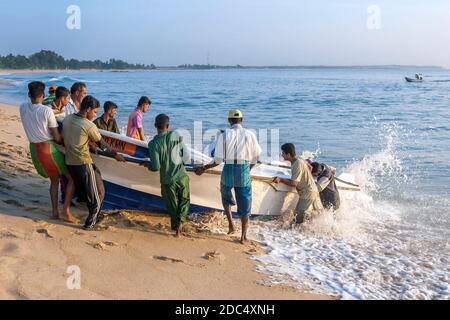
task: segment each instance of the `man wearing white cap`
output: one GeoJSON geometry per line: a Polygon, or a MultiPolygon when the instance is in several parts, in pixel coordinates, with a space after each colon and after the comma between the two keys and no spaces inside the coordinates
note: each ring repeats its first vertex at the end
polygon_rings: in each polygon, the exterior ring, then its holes
{"type": "Polygon", "coordinates": [[[217,140],[213,162],[197,169],[196,174],[201,175],[207,170],[217,166],[225,162],[221,177],[221,189],[222,203],[229,222],[229,235],[235,231],[232,219],[231,207],[237,204],[237,214],[241,218],[242,228],[241,244],[246,243],[249,218],[251,213],[252,201],[252,195],[250,171],[257,162],[261,153],[261,148],[258,143],[256,135],[249,130],[243,128],[242,124],[243,120],[243,115],[241,111],[237,109],[232,109],[228,115],[228,121],[231,127],[220,134],[217,140]],[[232,192],[234,188],[235,200],[232,192]]]}

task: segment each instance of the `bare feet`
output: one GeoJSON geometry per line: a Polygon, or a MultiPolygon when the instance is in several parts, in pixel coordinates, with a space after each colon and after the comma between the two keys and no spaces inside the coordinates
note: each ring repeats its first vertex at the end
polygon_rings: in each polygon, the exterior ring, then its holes
{"type": "Polygon", "coordinates": [[[176,230],[176,231],[175,237],[177,238],[181,238],[182,236],[183,226],[181,223],[176,230]]]}
{"type": "Polygon", "coordinates": [[[51,219],[54,220],[58,220],[60,216],[59,212],[53,212],[52,215],[51,219]]]}
{"type": "Polygon", "coordinates": [[[63,221],[76,224],[77,223],[79,223],[79,220],[76,218],[70,213],[65,213],[67,214],[63,214],[59,215],[59,219],[63,220],[63,221]]]}
{"type": "Polygon", "coordinates": [[[241,237],[240,243],[242,244],[246,244],[248,241],[246,235],[245,237],[241,237]]]}
{"type": "Polygon", "coordinates": [[[228,233],[229,235],[234,233],[236,230],[233,224],[231,224],[229,225],[229,229],[228,233]]]}

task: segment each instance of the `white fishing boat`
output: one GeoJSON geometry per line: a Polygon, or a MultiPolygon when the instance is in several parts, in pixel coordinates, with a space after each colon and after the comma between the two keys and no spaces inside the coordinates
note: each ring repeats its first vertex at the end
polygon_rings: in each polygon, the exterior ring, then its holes
{"type": "MultiPolygon", "coordinates": [[[[166,210],[161,194],[159,172],[152,172],[140,164],[150,160],[148,156],[147,143],[121,135],[101,130],[100,131],[103,137],[116,151],[125,155],[127,162],[123,163],[118,162],[114,159],[99,155],[93,154],[93,160],[100,170],[105,184],[106,194],[103,209],[129,209],[156,212],[162,212],[166,210]]],[[[283,212],[294,209],[298,198],[296,191],[285,185],[272,183],[274,176],[290,177],[290,168],[267,164],[258,164],[251,170],[253,195],[252,208],[252,215],[279,215],[283,212]]],[[[223,165],[208,171],[201,176],[197,176],[194,171],[196,164],[209,163],[212,159],[197,151],[191,150],[193,163],[185,165],[190,179],[191,203],[190,212],[209,212],[223,209],[221,200],[220,187],[220,176],[223,165]]],[[[350,194],[360,190],[355,184],[351,175],[345,174],[339,177],[347,182],[336,181],[342,197],[345,201],[346,193],[350,194]]]]}

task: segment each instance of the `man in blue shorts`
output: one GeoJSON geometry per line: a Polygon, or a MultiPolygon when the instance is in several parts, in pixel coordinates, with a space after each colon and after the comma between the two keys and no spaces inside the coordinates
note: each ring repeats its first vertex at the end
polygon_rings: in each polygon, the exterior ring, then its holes
{"type": "Polygon", "coordinates": [[[235,229],[232,219],[231,207],[237,204],[237,213],[241,220],[242,226],[242,230],[241,243],[244,244],[247,240],[247,234],[249,219],[251,213],[252,203],[252,192],[250,171],[257,162],[261,153],[261,148],[258,143],[256,135],[251,131],[243,128],[242,124],[243,120],[243,115],[240,110],[234,109],[229,112],[228,121],[231,127],[220,134],[218,138],[215,150],[214,161],[210,164],[201,167],[196,170],[197,175],[201,175],[207,170],[217,166],[225,162],[221,177],[221,192],[222,202],[229,224],[229,234],[233,233],[235,229]],[[232,192],[233,188],[236,199],[234,199],[232,192]]]}

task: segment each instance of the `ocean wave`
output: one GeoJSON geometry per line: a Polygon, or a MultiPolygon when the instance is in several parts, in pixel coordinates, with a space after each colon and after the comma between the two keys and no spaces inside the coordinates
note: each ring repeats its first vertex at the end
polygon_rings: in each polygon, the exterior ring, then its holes
{"type": "Polygon", "coordinates": [[[0,85],[3,86],[18,86],[22,84],[24,82],[22,81],[15,80],[9,79],[0,79],[0,85]]]}
{"type": "MultiPolygon", "coordinates": [[[[314,291],[318,293],[336,296],[345,299],[449,299],[449,267],[450,257],[448,253],[450,248],[448,241],[422,238],[409,239],[400,234],[394,234],[384,230],[384,226],[373,224],[366,231],[366,237],[356,237],[352,240],[321,236],[304,235],[296,229],[287,230],[267,225],[256,225],[254,228],[260,240],[267,244],[269,254],[255,259],[262,263],[258,270],[269,275],[270,283],[280,283],[314,291]]],[[[396,227],[393,222],[392,227],[396,227]]]]}
{"type": "Polygon", "coordinates": [[[75,82],[94,83],[101,83],[101,81],[95,80],[89,80],[79,79],[74,77],[66,76],[62,76],[60,77],[54,77],[49,79],[48,82],[75,82]]]}
{"type": "MultiPolygon", "coordinates": [[[[408,180],[398,148],[406,133],[400,126],[394,125],[380,126],[379,130],[384,140],[384,146],[381,150],[352,163],[343,170],[355,176],[357,183],[361,185],[363,191],[343,194],[342,207],[336,212],[326,211],[313,220],[298,227],[287,227],[280,222],[255,222],[251,229],[251,237],[268,245],[268,254],[255,259],[262,263],[257,270],[268,275],[268,282],[288,285],[311,290],[318,293],[336,296],[345,299],[450,299],[450,244],[446,233],[410,219],[431,206],[424,198],[420,201],[412,201],[400,189],[408,180]]],[[[442,214],[444,220],[448,218],[450,206],[442,204],[432,207],[436,210],[447,211],[442,214]]],[[[449,222],[440,220],[440,224],[449,222]]]]}

